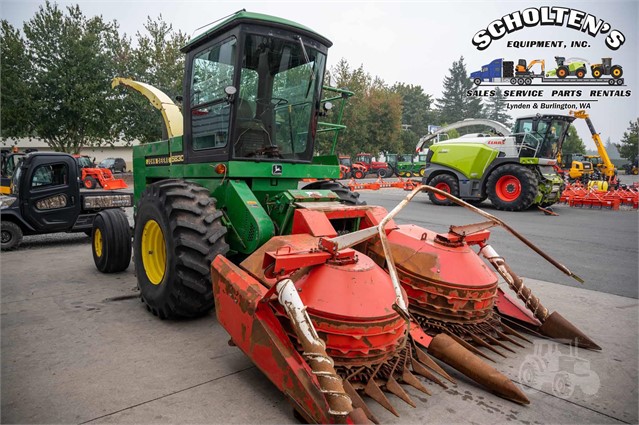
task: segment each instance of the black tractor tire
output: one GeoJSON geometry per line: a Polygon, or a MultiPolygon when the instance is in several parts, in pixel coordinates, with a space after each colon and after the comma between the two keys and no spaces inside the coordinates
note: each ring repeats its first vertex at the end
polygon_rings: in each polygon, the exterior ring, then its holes
{"type": "Polygon", "coordinates": [[[345,186],[338,182],[327,180],[316,181],[302,187],[302,189],[329,190],[333,191],[340,199],[340,203],[347,205],[366,205],[366,202],[359,199],[360,193],[351,191],[349,187],[345,186]]]}
{"type": "MultiPolygon", "coordinates": [[[[428,185],[449,193],[457,197],[459,196],[459,184],[457,178],[449,174],[440,174],[429,180],[428,185]]],[[[451,206],[456,204],[444,197],[429,191],[429,199],[433,204],[443,206],[451,206]]]]}
{"type": "Polygon", "coordinates": [[[354,170],[353,169],[352,174],[355,179],[362,179],[365,177],[365,173],[363,171],[359,170],[354,170]]]}
{"type": "Polygon", "coordinates": [[[495,169],[489,176],[486,182],[486,190],[488,197],[493,205],[499,210],[512,211],[521,211],[529,208],[533,203],[538,191],[538,181],[533,170],[524,166],[517,164],[506,164],[495,169]]]}
{"type": "Polygon", "coordinates": [[[623,73],[622,67],[618,65],[613,65],[610,70],[610,74],[614,79],[618,79],[622,77],[623,73]]]}
{"type": "Polygon", "coordinates": [[[131,261],[132,246],[131,245],[131,233],[128,220],[124,211],[120,209],[107,209],[98,213],[94,220],[92,232],[92,250],[94,262],[97,269],[103,273],[115,273],[123,271],[127,269],[131,261]]]}
{"type": "Polygon", "coordinates": [[[561,66],[557,68],[556,72],[556,76],[561,79],[563,79],[570,75],[569,68],[566,66],[561,66]]]}
{"type": "Polygon", "coordinates": [[[599,78],[603,75],[603,71],[601,67],[593,67],[591,73],[592,71],[592,76],[595,78],[599,78]]]}
{"type": "Polygon", "coordinates": [[[0,232],[1,236],[0,247],[2,251],[9,251],[17,248],[20,244],[22,240],[23,236],[22,230],[19,225],[13,222],[3,219],[0,225],[0,232]]]}
{"type": "Polygon", "coordinates": [[[390,168],[382,168],[377,171],[377,173],[378,177],[382,178],[386,178],[392,176],[393,172],[390,168]]]}
{"type": "Polygon", "coordinates": [[[222,212],[216,209],[216,201],[211,197],[208,189],[194,183],[181,180],[167,179],[148,185],[142,194],[138,203],[135,221],[134,248],[134,258],[140,295],[148,310],[162,319],[201,316],[214,307],[210,268],[211,263],[217,255],[225,255],[230,249],[225,240],[227,229],[222,223],[222,212]],[[148,263],[152,277],[150,277],[144,262],[148,263]],[[158,249],[163,250],[162,254],[154,255],[158,249]]]}
{"type": "Polygon", "coordinates": [[[575,71],[575,75],[576,75],[578,79],[582,79],[585,77],[586,73],[586,69],[584,68],[580,68],[575,71]]]}
{"type": "Polygon", "coordinates": [[[94,189],[98,186],[98,182],[97,181],[94,177],[90,176],[88,176],[83,180],[83,184],[85,188],[90,189],[94,189]]]}
{"type": "Polygon", "coordinates": [[[482,79],[478,78],[475,78],[473,81],[473,82],[476,86],[480,86],[482,82],[482,79]]]}

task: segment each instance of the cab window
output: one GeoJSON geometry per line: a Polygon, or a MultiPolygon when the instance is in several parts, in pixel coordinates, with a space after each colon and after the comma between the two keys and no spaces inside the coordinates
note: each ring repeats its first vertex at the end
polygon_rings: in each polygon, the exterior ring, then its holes
{"type": "Polygon", "coordinates": [[[226,100],[225,88],[233,85],[234,66],[236,51],[236,40],[233,38],[203,51],[195,56],[193,62],[193,70],[191,84],[191,129],[193,140],[192,144],[194,150],[198,150],[223,147],[227,146],[230,114],[230,106],[226,100]]]}
{"type": "Polygon", "coordinates": [[[51,186],[63,185],[68,183],[68,170],[66,164],[54,164],[52,165],[48,164],[37,167],[32,176],[31,181],[31,188],[41,188],[51,186]]]}

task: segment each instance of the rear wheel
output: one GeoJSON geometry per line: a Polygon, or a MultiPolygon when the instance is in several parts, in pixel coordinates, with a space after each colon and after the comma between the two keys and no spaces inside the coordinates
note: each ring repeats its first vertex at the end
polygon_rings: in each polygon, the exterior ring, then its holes
{"type": "Polygon", "coordinates": [[[620,65],[615,65],[611,67],[610,74],[614,79],[618,79],[619,78],[623,75],[623,71],[620,65]]]}
{"type": "Polygon", "coordinates": [[[486,185],[486,189],[488,196],[492,203],[497,209],[509,211],[518,211],[527,209],[532,205],[538,190],[538,181],[533,171],[519,164],[506,164],[493,171],[488,178],[486,185]]]}
{"type": "MultiPolygon", "coordinates": [[[[449,174],[440,174],[431,179],[427,184],[436,188],[442,191],[447,192],[455,196],[459,196],[459,185],[457,179],[453,176],[449,174]]],[[[447,198],[439,194],[429,192],[429,198],[434,205],[451,206],[455,204],[447,198]]]]}
{"type": "Polygon", "coordinates": [[[108,209],[98,213],[93,222],[92,239],[92,250],[94,262],[98,270],[103,273],[111,273],[120,272],[126,270],[130,264],[132,248],[131,245],[131,234],[128,220],[124,211],[117,209],[108,209]]]}
{"type": "Polygon", "coordinates": [[[98,184],[97,180],[93,177],[91,176],[87,176],[83,181],[84,187],[88,189],[94,189],[96,188],[98,184]]]}
{"type": "Polygon", "coordinates": [[[225,255],[229,248],[224,238],[227,230],[221,223],[222,213],[217,210],[208,190],[196,184],[180,180],[164,180],[148,186],[141,196],[137,210],[134,243],[136,272],[141,297],[151,312],[161,318],[188,317],[200,316],[210,310],[214,304],[210,271],[210,264],[217,255],[225,255]]]}
{"type": "Polygon", "coordinates": [[[21,229],[17,224],[6,220],[2,220],[0,227],[0,244],[1,250],[6,251],[12,250],[18,247],[21,242],[23,237],[23,233],[21,229]]]}
{"type": "Polygon", "coordinates": [[[584,78],[586,74],[586,70],[584,68],[580,68],[576,70],[575,75],[578,77],[576,78],[582,79],[584,78]]]}
{"type": "Polygon", "coordinates": [[[382,168],[377,171],[378,178],[379,177],[384,178],[388,177],[392,175],[392,170],[391,170],[387,168],[382,168]]]}

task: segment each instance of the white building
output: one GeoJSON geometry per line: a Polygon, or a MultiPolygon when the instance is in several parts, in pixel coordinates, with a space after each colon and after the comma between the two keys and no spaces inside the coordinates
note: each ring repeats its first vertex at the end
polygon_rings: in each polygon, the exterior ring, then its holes
{"type": "MultiPolygon", "coordinates": [[[[133,170],[132,157],[133,146],[139,144],[138,140],[131,143],[123,141],[115,141],[112,146],[108,145],[97,147],[87,147],[82,149],[80,154],[94,158],[96,164],[107,158],[123,158],[127,165],[127,170],[133,170]]],[[[16,139],[10,138],[0,140],[0,148],[12,148],[16,145],[21,152],[27,149],[36,149],[39,151],[53,151],[42,139],[36,138],[20,138],[16,139]]]]}

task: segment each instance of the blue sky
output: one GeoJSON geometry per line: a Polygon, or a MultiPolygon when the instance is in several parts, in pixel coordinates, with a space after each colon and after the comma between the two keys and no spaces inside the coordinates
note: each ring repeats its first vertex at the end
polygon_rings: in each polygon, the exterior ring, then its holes
{"type": "MultiPolygon", "coordinates": [[[[552,2],[524,1],[408,1],[391,2],[321,1],[248,1],[86,1],[58,2],[61,6],[78,2],[86,15],[101,15],[106,19],[119,21],[122,31],[132,36],[141,28],[147,16],[156,17],[160,14],[177,28],[192,36],[196,28],[241,9],[279,16],[302,23],[331,39],[334,44],[329,53],[329,66],[345,57],[354,68],[362,64],[367,72],[380,77],[390,84],[398,81],[422,86],[426,92],[436,97],[441,95],[442,81],[453,61],[464,55],[469,73],[496,58],[519,59],[545,59],[547,69],[553,67],[555,54],[582,58],[597,64],[601,57],[613,57],[613,62],[624,66],[625,90],[631,90],[632,96],[600,98],[589,111],[594,124],[605,141],[609,136],[614,143],[621,138],[630,121],[639,117],[637,75],[639,68],[638,47],[639,1],[558,1],[552,2]],[[624,45],[614,52],[606,47],[603,34],[592,37],[564,26],[525,28],[495,41],[484,51],[477,50],[471,43],[473,36],[491,22],[515,11],[540,6],[571,7],[596,16],[622,32],[626,38],[624,45]],[[587,41],[590,47],[577,49],[529,48],[518,49],[506,47],[508,42],[529,40],[587,41]]],[[[15,26],[21,27],[23,21],[30,19],[43,2],[2,0],[0,14],[15,26]]],[[[594,148],[585,123],[580,123],[577,129],[589,148],[594,148]]],[[[584,95],[591,89],[584,87],[584,95]]],[[[582,95],[582,100],[591,96],[582,95]]]]}

